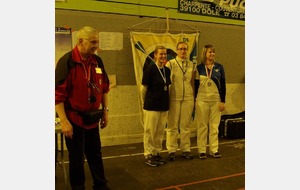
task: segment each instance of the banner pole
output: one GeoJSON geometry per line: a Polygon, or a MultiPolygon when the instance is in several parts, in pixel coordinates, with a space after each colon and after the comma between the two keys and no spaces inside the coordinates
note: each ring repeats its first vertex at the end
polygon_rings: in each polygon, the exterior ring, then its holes
{"type": "Polygon", "coordinates": [[[169,10],[167,6],[165,10],[166,10],[166,20],[167,26],[166,33],[169,33],[169,19],[168,10],[169,10]]]}

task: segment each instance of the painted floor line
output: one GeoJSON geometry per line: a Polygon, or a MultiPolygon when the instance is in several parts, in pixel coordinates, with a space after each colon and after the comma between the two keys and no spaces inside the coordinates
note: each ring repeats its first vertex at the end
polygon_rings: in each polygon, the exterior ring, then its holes
{"type": "MultiPolygon", "coordinates": [[[[143,153],[135,153],[133,154],[128,154],[113,156],[103,157],[103,159],[108,159],[117,158],[124,157],[137,156],[145,154],[143,153]]],[[[234,140],[226,142],[220,143],[218,144],[220,145],[231,144],[239,142],[243,142],[246,140],[242,139],[243,140],[239,139],[241,140],[234,140]]],[[[190,149],[197,149],[197,146],[193,146],[195,147],[190,147],[190,149]]],[[[168,152],[168,150],[164,150],[160,152],[164,153],[162,152],[168,152]]]]}
{"type": "Polygon", "coordinates": [[[245,172],[241,172],[243,173],[239,173],[225,176],[213,178],[208,179],[204,180],[197,181],[183,184],[176,185],[162,188],[161,188],[155,190],[165,190],[172,189],[181,190],[180,186],[181,187],[189,186],[193,185],[207,182],[214,181],[215,181],[228,178],[235,177],[243,175],[245,175],[245,172]]]}
{"type": "MultiPolygon", "coordinates": [[[[139,156],[145,154],[143,153],[135,153],[131,154],[127,154],[112,156],[107,156],[102,158],[103,160],[108,159],[119,158],[124,157],[139,156]]],[[[234,140],[221,143],[219,143],[219,145],[223,145],[236,143],[241,142],[245,142],[245,140],[244,139],[240,139],[238,140],[234,140]]],[[[197,146],[194,146],[189,149],[197,149],[197,146]]],[[[163,152],[168,152],[168,150],[162,150],[164,151],[160,151],[163,152]]],[[[64,161],[64,163],[69,163],[68,161],[64,161]]],[[[87,161],[86,159],[85,161],[87,161]]]]}

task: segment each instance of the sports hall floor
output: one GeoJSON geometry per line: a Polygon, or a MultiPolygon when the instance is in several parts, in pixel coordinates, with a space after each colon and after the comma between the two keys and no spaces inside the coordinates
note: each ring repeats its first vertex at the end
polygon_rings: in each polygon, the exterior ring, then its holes
{"type": "MultiPolygon", "coordinates": [[[[187,160],[180,157],[180,152],[177,152],[177,156],[175,161],[168,161],[167,158],[167,153],[164,142],[163,152],[161,154],[167,161],[167,164],[156,167],[149,166],[144,163],[143,148],[142,143],[124,145],[110,146],[102,148],[105,171],[111,190],[245,190],[245,139],[234,139],[232,140],[221,138],[219,142],[219,148],[222,158],[214,158],[209,156],[204,161],[196,157],[192,160],[187,160]]],[[[64,177],[62,168],[59,163],[56,167],[55,186],[55,190],[67,190],[66,186],[64,182],[64,177]]],[[[86,162],[85,161],[86,175],[86,190],[92,190],[92,179],[86,162]]],[[[196,137],[191,137],[191,149],[192,153],[197,157],[196,137]]],[[[65,165],[68,169],[68,154],[65,150],[65,165]]]]}

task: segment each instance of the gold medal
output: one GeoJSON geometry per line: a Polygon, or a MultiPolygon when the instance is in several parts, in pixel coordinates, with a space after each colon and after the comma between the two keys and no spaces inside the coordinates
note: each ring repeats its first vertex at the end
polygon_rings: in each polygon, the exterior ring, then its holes
{"type": "Polygon", "coordinates": [[[207,83],[207,86],[211,86],[211,82],[209,80],[207,83]]]}
{"type": "Polygon", "coordinates": [[[164,91],[167,91],[167,86],[164,86],[164,91]]]}

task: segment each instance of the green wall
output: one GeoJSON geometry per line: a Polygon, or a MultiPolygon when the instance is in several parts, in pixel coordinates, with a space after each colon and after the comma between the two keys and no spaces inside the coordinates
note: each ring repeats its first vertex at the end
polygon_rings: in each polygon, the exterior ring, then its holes
{"type": "Polygon", "coordinates": [[[115,51],[106,50],[98,53],[103,60],[109,74],[115,74],[117,77],[117,85],[136,85],[134,71],[132,53],[130,41],[130,31],[138,31],[138,29],[146,29],[153,32],[165,32],[169,24],[170,33],[191,32],[195,32],[194,28],[200,33],[198,46],[200,51],[204,45],[209,43],[215,45],[217,53],[216,56],[217,60],[224,65],[226,73],[227,83],[245,83],[245,25],[232,24],[237,21],[230,19],[223,19],[231,24],[218,23],[221,19],[210,17],[199,16],[187,14],[182,14],[177,12],[177,0],[168,1],[164,0],[147,0],[131,0],[130,3],[125,3],[106,1],[82,0],[66,0],[66,2],[56,2],[55,17],[55,26],[60,27],[67,26],[71,28],[75,31],[86,25],[90,25],[100,31],[105,32],[121,32],[123,35],[123,50],[115,51]],[[165,18],[166,12],[165,8],[167,4],[175,9],[169,9],[170,12],[168,22],[165,18]],[[135,5],[140,1],[141,6],[135,5]],[[198,17],[196,21],[191,19],[198,17]],[[181,20],[184,18],[191,20],[181,20]]]}

